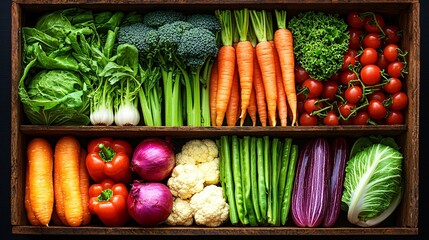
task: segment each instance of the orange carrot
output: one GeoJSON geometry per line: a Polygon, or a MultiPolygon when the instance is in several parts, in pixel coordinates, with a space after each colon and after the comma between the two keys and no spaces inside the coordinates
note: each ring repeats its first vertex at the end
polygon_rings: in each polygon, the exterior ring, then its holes
{"type": "Polygon", "coordinates": [[[65,220],[67,225],[74,227],[81,225],[83,220],[83,211],[80,188],[79,181],[79,169],[80,151],[81,147],[77,139],[71,136],[64,136],[57,141],[55,148],[55,155],[54,169],[58,171],[54,173],[58,178],[60,191],[62,199],[56,199],[56,201],[62,201],[60,212],[57,208],[60,219],[61,219],[60,213],[61,210],[63,210],[65,220]]]}
{"type": "Polygon", "coordinates": [[[256,46],[256,53],[258,61],[261,71],[262,78],[264,85],[265,92],[268,111],[268,118],[270,126],[276,126],[277,98],[277,89],[275,71],[275,65],[273,49],[271,45],[267,40],[266,33],[266,29],[273,26],[268,26],[267,21],[266,11],[264,10],[258,11],[253,9],[251,12],[252,27],[253,26],[258,42],[256,46]]]}
{"type": "Polygon", "coordinates": [[[33,210],[31,207],[31,205],[29,195],[30,195],[29,190],[30,192],[29,183],[29,170],[27,166],[26,171],[26,177],[25,192],[24,199],[25,207],[27,215],[27,219],[28,219],[31,225],[36,226],[41,225],[41,224],[35,215],[33,210]]]}
{"type": "Polygon", "coordinates": [[[48,226],[51,219],[54,203],[53,171],[53,151],[48,141],[42,138],[34,138],[29,143],[27,147],[28,169],[28,189],[29,209],[31,209],[35,217],[41,225],[48,226]]]}
{"type": "Polygon", "coordinates": [[[254,83],[253,85],[255,90],[255,94],[257,109],[258,115],[262,126],[267,126],[267,109],[265,93],[261,72],[257,58],[255,53],[254,58],[254,83]]]}
{"type": "Polygon", "coordinates": [[[90,181],[90,177],[86,167],[86,161],[87,153],[85,149],[81,147],[79,158],[79,186],[81,197],[83,213],[83,216],[82,225],[86,225],[90,223],[91,221],[91,214],[89,210],[89,202],[90,198],[89,195],[90,181]]]}
{"type": "Polygon", "coordinates": [[[293,37],[291,31],[286,28],[286,11],[282,10],[280,11],[276,10],[275,12],[277,21],[278,29],[275,31],[274,38],[276,48],[279,58],[283,80],[283,85],[286,93],[287,101],[292,113],[292,126],[298,125],[297,118],[297,99],[295,86],[294,63],[293,41],[293,37]]]}
{"type": "Polygon", "coordinates": [[[233,24],[231,10],[216,10],[215,13],[220,22],[222,27],[221,34],[222,45],[219,49],[217,63],[218,61],[218,84],[216,98],[216,126],[222,126],[225,116],[231,92],[236,62],[236,56],[234,47],[232,46],[233,40],[233,24]]]}
{"type": "Polygon", "coordinates": [[[212,67],[212,69],[210,77],[210,83],[209,96],[210,108],[211,124],[212,126],[216,126],[216,98],[217,92],[218,76],[218,72],[217,61],[215,61],[212,67]]]}
{"type": "MultiPolygon", "coordinates": [[[[249,115],[252,122],[252,126],[256,126],[257,118],[257,108],[256,101],[255,90],[253,86],[250,97],[249,105],[247,110],[249,115]]],[[[243,122],[241,122],[241,127],[243,124],[243,122]]]]}
{"type": "Polygon", "coordinates": [[[227,126],[235,126],[239,117],[240,112],[239,111],[240,99],[240,95],[239,80],[238,71],[234,71],[233,83],[232,84],[230,99],[228,103],[228,106],[226,112],[226,120],[227,126]]]}
{"type": "Polygon", "coordinates": [[[276,74],[277,94],[277,108],[278,116],[280,120],[280,125],[283,126],[287,126],[287,116],[288,114],[286,94],[284,88],[283,83],[283,79],[279,60],[275,45],[273,41],[270,41],[271,44],[273,48],[274,53],[275,65],[276,74]]]}
{"type": "Polygon", "coordinates": [[[239,36],[239,42],[237,43],[236,54],[239,76],[241,92],[240,94],[241,102],[241,113],[240,115],[241,121],[240,125],[242,126],[247,113],[247,109],[249,105],[253,82],[253,62],[254,48],[251,42],[247,39],[248,35],[249,23],[249,10],[245,8],[241,10],[234,10],[235,17],[237,29],[239,36]]]}

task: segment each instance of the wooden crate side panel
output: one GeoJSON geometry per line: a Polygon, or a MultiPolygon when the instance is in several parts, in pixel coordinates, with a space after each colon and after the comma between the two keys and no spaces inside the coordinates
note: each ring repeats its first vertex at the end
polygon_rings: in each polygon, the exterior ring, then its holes
{"type": "Polygon", "coordinates": [[[405,184],[404,193],[401,206],[399,210],[398,225],[405,227],[418,227],[418,209],[419,187],[419,124],[420,90],[420,9],[419,3],[412,3],[407,14],[401,16],[400,23],[405,37],[402,43],[402,47],[408,51],[408,74],[406,78],[406,92],[408,96],[408,107],[406,115],[407,130],[403,144],[404,160],[404,170],[405,184]]]}

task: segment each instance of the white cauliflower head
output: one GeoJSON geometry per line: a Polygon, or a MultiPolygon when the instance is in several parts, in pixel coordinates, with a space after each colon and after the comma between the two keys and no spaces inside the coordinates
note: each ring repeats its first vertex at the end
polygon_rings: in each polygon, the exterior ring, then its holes
{"type": "Polygon", "coordinates": [[[223,192],[221,187],[214,185],[210,185],[205,187],[202,191],[193,195],[190,201],[190,205],[194,211],[194,219],[196,224],[211,227],[218,227],[228,219],[229,215],[229,206],[224,197],[223,196],[223,192]]]}
{"type": "Polygon", "coordinates": [[[206,185],[215,185],[219,183],[220,179],[220,175],[219,158],[216,158],[210,161],[197,164],[197,166],[201,171],[204,175],[205,182],[203,183],[206,185]]]}
{"type": "Polygon", "coordinates": [[[218,153],[218,148],[214,140],[210,139],[194,139],[187,142],[183,146],[181,150],[181,153],[190,157],[194,159],[196,163],[198,163],[207,162],[212,160],[217,157],[218,157],[219,151],[218,153]]]}
{"type": "Polygon", "coordinates": [[[166,220],[166,224],[172,226],[189,226],[193,224],[193,209],[191,208],[189,200],[184,200],[180,198],[175,198],[172,211],[168,218],[166,220]]]}
{"type": "Polygon", "coordinates": [[[195,165],[196,163],[195,159],[191,156],[184,154],[181,152],[180,152],[176,154],[176,165],[188,164],[192,164],[195,165]]]}
{"type": "Polygon", "coordinates": [[[167,186],[169,187],[170,191],[174,197],[178,197],[182,199],[187,199],[191,197],[195,194],[203,190],[204,186],[204,175],[199,169],[196,165],[190,164],[184,164],[180,165],[177,165],[174,167],[170,177],[167,182],[167,186]]]}

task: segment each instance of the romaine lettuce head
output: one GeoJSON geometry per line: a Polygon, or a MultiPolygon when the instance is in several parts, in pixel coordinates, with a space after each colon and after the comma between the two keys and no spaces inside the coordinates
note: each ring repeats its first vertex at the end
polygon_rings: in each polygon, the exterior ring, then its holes
{"type": "Polygon", "coordinates": [[[43,125],[85,125],[89,124],[89,102],[87,96],[87,92],[86,85],[79,74],[71,71],[63,70],[42,70],[31,79],[27,85],[24,84],[24,79],[21,79],[18,93],[23,106],[24,112],[32,124],[43,125]]]}
{"type": "Polygon", "coordinates": [[[396,208],[399,204],[402,197],[402,162],[403,156],[399,151],[389,146],[381,144],[373,144],[356,153],[347,163],[342,200],[342,207],[347,213],[348,221],[354,224],[365,227],[376,225],[385,220],[396,208]]]}

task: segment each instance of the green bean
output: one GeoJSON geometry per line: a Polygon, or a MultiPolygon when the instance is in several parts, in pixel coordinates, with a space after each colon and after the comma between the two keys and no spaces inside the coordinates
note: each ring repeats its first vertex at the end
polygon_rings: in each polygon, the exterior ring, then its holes
{"type": "MultiPolygon", "coordinates": [[[[278,189],[279,193],[278,197],[279,203],[282,203],[285,189],[287,172],[288,168],[289,161],[292,143],[292,139],[291,138],[287,138],[284,140],[284,144],[281,159],[281,164],[279,176],[279,185],[278,189]]],[[[279,207],[279,211],[282,210],[279,207]]],[[[279,216],[280,216],[280,212],[279,212],[279,216]]]]}
{"type": "Polygon", "coordinates": [[[226,182],[224,169],[225,165],[224,167],[225,156],[223,156],[222,148],[221,139],[216,139],[215,141],[218,148],[219,154],[219,179],[222,189],[223,195],[225,199],[228,199],[227,195],[226,186],[226,182]]]}
{"type": "Polygon", "coordinates": [[[283,142],[281,141],[277,138],[276,138],[274,139],[273,140],[273,146],[272,167],[273,165],[272,173],[272,177],[271,181],[272,185],[272,205],[273,203],[272,212],[272,216],[271,225],[277,226],[280,225],[280,215],[279,217],[280,210],[279,205],[280,207],[279,198],[279,190],[278,192],[279,181],[280,167],[281,163],[280,159],[282,155],[283,149],[283,142]]]}
{"type": "Polygon", "coordinates": [[[255,214],[253,207],[251,191],[251,179],[250,158],[250,154],[249,147],[250,143],[249,141],[250,137],[249,136],[245,136],[241,139],[240,139],[242,154],[242,172],[244,200],[244,204],[249,221],[250,225],[252,226],[256,226],[257,222],[255,214]]]}
{"type": "Polygon", "coordinates": [[[271,166],[271,160],[270,154],[269,154],[271,150],[270,147],[270,140],[268,136],[264,136],[263,138],[264,142],[264,168],[265,180],[265,184],[266,192],[269,193],[270,191],[270,184],[271,186],[270,180],[271,176],[270,172],[271,166]]]}
{"type": "Polygon", "coordinates": [[[223,162],[222,167],[223,165],[224,171],[224,178],[226,189],[226,193],[229,205],[230,213],[230,220],[231,224],[235,225],[238,224],[238,216],[234,192],[234,181],[232,172],[231,157],[230,145],[229,138],[228,136],[222,136],[221,139],[221,149],[220,147],[221,153],[221,157],[220,162],[223,162]]]}
{"type": "Polygon", "coordinates": [[[297,162],[299,149],[298,150],[298,145],[294,144],[293,144],[291,148],[291,152],[289,162],[289,167],[288,165],[286,184],[284,194],[281,211],[281,225],[285,225],[286,221],[287,221],[290,208],[291,197],[295,176],[296,166],[297,162]]]}
{"type": "Polygon", "coordinates": [[[259,204],[258,193],[257,164],[256,151],[257,146],[256,143],[256,137],[250,137],[250,153],[249,151],[250,157],[250,165],[251,187],[251,191],[253,207],[257,222],[261,223],[262,220],[261,215],[259,204]]]}
{"type": "Polygon", "coordinates": [[[261,214],[261,222],[265,222],[265,221],[267,217],[267,193],[265,185],[264,161],[264,147],[263,138],[259,137],[257,139],[257,169],[258,167],[257,172],[258,178],[257,182],[258,186],[259,205],[261,214]]]}
{"type": "Polygon", "coordinates": [[[233,137],[232,135],[232,163],[233,175],[235,190],[235,197],[238,216],[242,224],[248,224],[247,214],[246,214],[244,206],[243,194],[242,183],[241,164],[240,159],[240,149],[238,137],[234,135],[233,137]]]}

